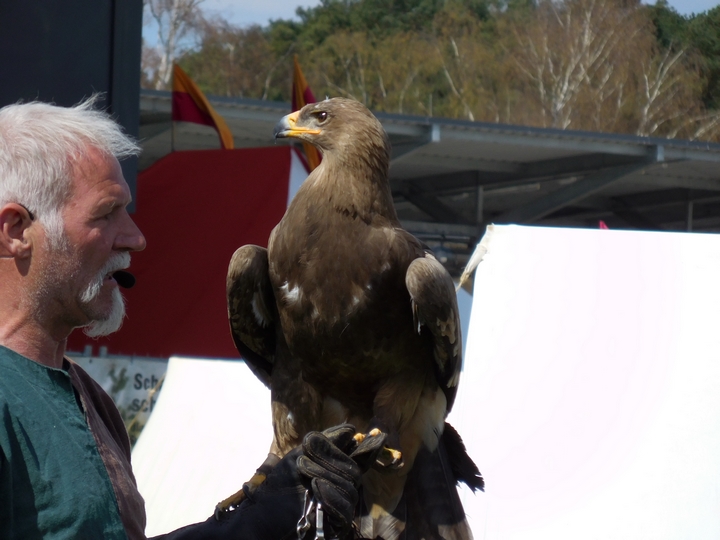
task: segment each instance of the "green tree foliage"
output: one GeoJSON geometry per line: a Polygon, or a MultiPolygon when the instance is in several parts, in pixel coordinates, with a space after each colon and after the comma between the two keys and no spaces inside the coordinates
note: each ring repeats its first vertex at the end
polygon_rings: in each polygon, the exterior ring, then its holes
{"type": "Polygon", "coordinates": [[[710,109],[720,109],[720,5],[706,12],[689,17],[684,17],[676,12],[665,0],[659,0],[655,5],[646,7],[649,13],[656,30],[656,37],[662,49],[684,49],[688,51],[698,65],[702,80],[702,98],[704,105],[710,109]]]}
{"type": "Polygon", "coordinates": [[[281,99],[285,96],[277,91],[287,79],[285,56],[276,57],[273,53],[267,32],[259,26],[252,26],[245,28],[237,28],[221,20],[214,20],[203,24],[200,30],[201,40],[199,48],[187,54],[181,59],[180,64],[206,92],[216,95],[242,97],[258,99],[281,99]]]}
{"type": "Polygon", "coordinates": [[[682,17],[663,0],[652,6],[643,5],[637,0],[323,0],[316,8],[297,8],[297,20],[275,20],[266,27],[235,28],[217,19],[201,25],[199,46],[182,57],[181,64],[208,94],[290,101],[292,53],[297,53],[311,88],[317,97],[342,95],[358,99],[373,110],[484,121],[688,138],[718,139],[720,129],[720,7],[692,17],[682,17]]]}
{"type": "Polygon", "coordinates": [[[689,45],[699,53],[701,69],[704,85],[702,96],[705,106],[711,109],[720,109],[720,5],[707,12],[696,16],[689,21],[687,33],[689,45]]]}

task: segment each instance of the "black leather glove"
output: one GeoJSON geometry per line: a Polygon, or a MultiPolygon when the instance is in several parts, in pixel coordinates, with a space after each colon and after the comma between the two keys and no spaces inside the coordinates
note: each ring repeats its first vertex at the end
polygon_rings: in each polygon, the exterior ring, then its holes
{"type": "MultiPolygon", "coordinates": [[[[232,539],[255,540],[281,540],[297,538],[297,523],[305,512],[305,492],[309,489],[316,502],[321,503],[324,510],[324,529],[327,537],[345,538],[349,534],[358,497],[357,488],[362,476],[374,462],[383,446],[385,434],[367,438],[358,445],[354,439],[355,427],[345,424],[322,432],[311,432],[305,438],[302,445],[289,453],[280,461],[262,484],[235,510],[228,512],[219,522],[214,516],[202,523],[191,525],[155,539],[160,540],[189,540],[202,539],[211,540],[232,539]]],[[[314,528],[310,529],[305,537],[314,539],[314,528]]],[[[310,520],[314,525],[315,515],[310,514],[310,520]]]]}
{"type": "MultiPolygon", "coordinates": [[[[356,432],[353,426],[346,424],[325,430],[323,433],[311,432],[305,438],[302,445],[303,453],[297,459],[298,469],[302,476],[304,485],[308,486],[316,502],[321,504],[324,511],[324,533],[329,538],[344,538],[350,531],[358,498],[358,487],[362,476],[376,460],[386,438],[384,434],[366,438],[358,445],[354,437],[356,432]]],[[[316,513],[310,513],[310,522],[315,523],[316,513]]]]}

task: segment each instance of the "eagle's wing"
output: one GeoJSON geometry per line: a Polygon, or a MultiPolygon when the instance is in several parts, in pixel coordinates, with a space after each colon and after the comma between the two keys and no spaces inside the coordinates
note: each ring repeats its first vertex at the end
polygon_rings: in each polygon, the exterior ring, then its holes
{"type": "Polygon", "coordinates": [[[406,273],[406,286],[410,294],[416,331],[421,334],[425,328],[432,337],[437,378],[447,398],[447,411],[451,409],[456,395],[461,366],[462,350],[461,331],[457,301],[454,285],[448,272],[429,252],[423,257],[412,261],[406,273]]]}
{"type": "Polygon", "coordinates": [[[229,265],[226,286],[229,322],[233,339],[238,350],[252,371],[269,388],[275,354],[276,342],[275,325],[277,319],[275,301],[269,277],[267,249],[252,245],[246,245],[235,251],[229,265]]]}

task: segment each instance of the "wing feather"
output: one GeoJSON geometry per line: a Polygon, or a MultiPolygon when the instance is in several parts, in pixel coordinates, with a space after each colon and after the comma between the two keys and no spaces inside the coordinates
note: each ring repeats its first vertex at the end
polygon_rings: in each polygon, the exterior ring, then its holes
{"type": "Polygon", "coordinates": [[[457,391],[461,366],[462,350],[461,329],[455,289],[452,279],[447,271],[430,253],[426,253],[425,257],[416,259],[411,262],[406,273],[406,286],[411,297],[415,327],[420,332],[424,326],[431,334],[434,346],[433,350],[438,380],[446,395],[448,403],[448,412],[451,408],[457,391]]]}
{"type": "Polygon", "coordinates": [[[229,322],[232,336],[238,350],[252,371],[269,388],[276,347],[276,307],[268,272],[267,249],[258,246],[246,245],[236,250],[229,264],[226,286],[229,322]]]}

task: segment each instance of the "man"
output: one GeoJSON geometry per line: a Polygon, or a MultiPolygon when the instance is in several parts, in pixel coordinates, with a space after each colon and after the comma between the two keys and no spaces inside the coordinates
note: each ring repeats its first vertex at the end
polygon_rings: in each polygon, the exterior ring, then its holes
{"type": "MultiPolygon", "coordinates": [[[[121,327],[125,306],[118,288],[119,272],[130,266],[130,252],[144,250],[146,241],[126,210],[132,198],[118,160],[138,153],[139,149],[105,113],[93,109],[95,97],[75,107],[65,108],[39,103],[11,105],[0,110],[0,538],[75,538],[79,539],[144,538],[145,517],[144,502],[138,493],[130,464],[130,446],[119,413],[106,393],[80,368],[64,356],[66,340],[73,329],[83,327],[91,336],[106,335],[121,327]]],[[[251,498],[222,521],[211,518],[206,522],[171,533],[165,538],[282,538],[296,535],[295,526],[303,514],[306,489],[325,507],[328,527],[341,535],[349,529],[361,474],[374,460],[380,440],[367,445],[354,460],[344,455],[354,447],[352,427],[344,426],[321,434],[310,434],[302,447],[284,459],[251,498]]]]}

